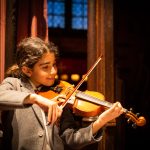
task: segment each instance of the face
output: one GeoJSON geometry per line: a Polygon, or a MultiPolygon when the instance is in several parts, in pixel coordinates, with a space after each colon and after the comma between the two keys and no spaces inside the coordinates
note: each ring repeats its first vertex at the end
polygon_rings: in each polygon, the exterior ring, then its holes
{"type": "Polygon", "coordinates": [[[42,58],[34,65],[33,69],[31,69],[30,74],[30,79],[33,84],[37,87],[41,85],[49,86],[53,85],[55,80],[55,76],[57,75],[57,69],[56,65],[55,54],[53,53],[48,53],[44,54],[42,58]]]}

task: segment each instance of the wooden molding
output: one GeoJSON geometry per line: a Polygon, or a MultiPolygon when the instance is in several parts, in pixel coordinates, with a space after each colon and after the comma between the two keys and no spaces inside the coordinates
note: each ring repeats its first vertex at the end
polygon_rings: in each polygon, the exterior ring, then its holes
{"type": "Polygon", "coordinates": [[[0,0],[0,83],[4,78],[4,74],[5,62],[4,64],[5,60],[5,24],[6,10],[6,1],[4,0],[0,0]]]}

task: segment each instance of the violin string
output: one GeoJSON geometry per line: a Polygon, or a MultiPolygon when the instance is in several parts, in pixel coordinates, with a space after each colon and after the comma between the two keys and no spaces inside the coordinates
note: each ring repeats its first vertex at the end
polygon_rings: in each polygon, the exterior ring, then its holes
{"type": "Polygon", "coordinates": [[[77,91],[76,97],[83,99],[86,101],[95,103],[96,104],[102,105],[107,107],[111,107],[113,104],[109,102],[102,100],[93,96],[87,94],[80,91],[78,93],[77,91]]]}
{"type": "MultiPolygon", "coordinates": [[[[76,94],[76,98],[77,97],[89,102],[93,102],[93,103],[105,106],[109,108],[112,107],[113,103],[99,99],[99,98],[89,95],[80,91],[79,90],[76,94]]],[[[127,113],[128,111],[128,110],[124,108],[124,113],[127,113]]]]}

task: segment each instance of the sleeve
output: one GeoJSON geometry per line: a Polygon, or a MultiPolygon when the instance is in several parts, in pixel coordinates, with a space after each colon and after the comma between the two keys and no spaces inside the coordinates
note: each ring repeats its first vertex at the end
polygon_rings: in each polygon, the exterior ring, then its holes
{"type": "Polygon", "coordinates": [[[70,109],[66,108],[65,108],[62,115],[61,120],[60,128],[61,132],[61,137],[66,145],[70,146],[71,147],[77,148],[81,148],[85,146],[93,143],[98,142],[102,139],[103,131],[103,129],[99,130],[95,136],[93,136],[92,131],[92,122],[89,126],[82,128],[77,128],[75,124],[76,124],[72,113],[70,109]]]}
{"type": "Polygon", "coordinates": [[[17,88],[22,84],[19,83],[19,79],[7,78],[5,79],[4,79],[0,86],[0,109],[3,110],[8,110],[18,108],[22,108],[27,106],[25,105],[24,104],[24,99],[28,96],[29,96],[30,93],[26,92],[22,92],[21,89],[17,88]]]}

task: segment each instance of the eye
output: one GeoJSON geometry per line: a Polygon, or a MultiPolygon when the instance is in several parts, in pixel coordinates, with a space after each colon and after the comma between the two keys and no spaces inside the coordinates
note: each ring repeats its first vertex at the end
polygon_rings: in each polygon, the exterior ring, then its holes
{"type": "Polygon", "coordinates": [[[47,65],[43,66],[42,65],[42,69],[47,70],[45,69],[49,69],[49,66],[47,65]]]}

